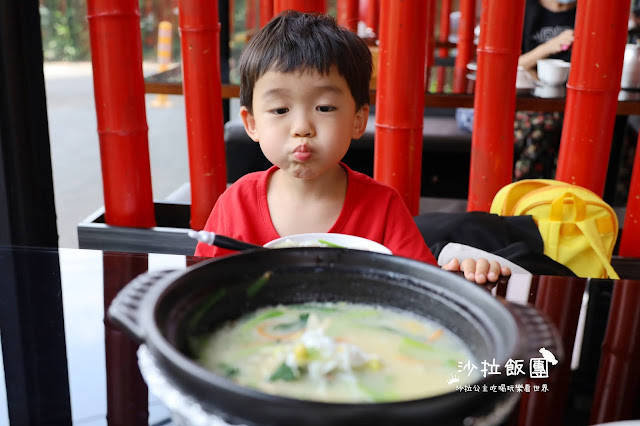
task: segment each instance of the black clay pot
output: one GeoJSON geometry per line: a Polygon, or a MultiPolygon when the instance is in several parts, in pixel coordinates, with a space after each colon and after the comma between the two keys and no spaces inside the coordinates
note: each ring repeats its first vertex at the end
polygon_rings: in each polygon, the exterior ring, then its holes
{"type": "Polygon", "coordinates": [[[408,311],[436,321],[456,334],[467,343],[478,360],[494,361],[501,367],[502,375],[490,375],[476,383],[480,386],[522,383],[527,376],[506,376],[504,366],[508,359],[525,360],[525,373],[529,358],[540,357],[538,350],[544,346],[561,359],[561,346],[555,329],[533,308],[508,303],[494,297],[484,289],[456,275],[423,263],[399,257],[353,250],[317,248],[292,248],[252,251],[202,263],[182,271],[156,272],[140,276],[126,286],[113,302],[108,311],[109,318],[147,346],[168,381],[200,404],[205,410],[230,422],[251,425],[351,425],[355,424],[396,425],[472,425],[497,424],[504,420],[521,394],[514,392],[457,392],[454,385],[451,392],[433,397],[401,402],[370,404],[346,404],[314,402],[275,396],[240,386],[203,368],[191,359],[187,343],[188,336],[212,330],[223,322],[264,306],[293,303],[342,301],[383,305],[408,311]],[[269,279],[261,281],[269,270],[269,279]]]}

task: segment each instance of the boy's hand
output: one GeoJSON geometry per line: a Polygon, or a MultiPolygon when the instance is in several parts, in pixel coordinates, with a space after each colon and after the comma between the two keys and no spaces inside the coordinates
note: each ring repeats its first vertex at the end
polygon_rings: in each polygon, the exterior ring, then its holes
{"type": "Polygon", "coordinates": [[[511,276],[511,269],[505,266],[501,267],[499,263],[495,261],[490,262],[486,259],[478,259],[478,260],[471,258],[466,259],[460,263],[458,259],[454,258],[448,263],[443,265],[442,269],[456,272],[461,270],[468,281],[476,282],[478,284],[484,284],[488,282],[497,282],[500,276],[511,276]]]}

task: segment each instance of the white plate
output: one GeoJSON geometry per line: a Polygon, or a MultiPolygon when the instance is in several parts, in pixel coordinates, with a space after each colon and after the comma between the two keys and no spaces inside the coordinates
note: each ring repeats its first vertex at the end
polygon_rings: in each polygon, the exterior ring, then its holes
{"type": "Polygon", "coordinates": [[[318,240],[323,240],[345,248],[356,249],[387,254],[393,253],[385,246],[374,241],[360,237],[350,235],[333,233],[307,233],[292,235],[276,239],[263,245],[267,248],[279,248],[305,246],[311,247],[316,246],[323,246],[318,240]]]}

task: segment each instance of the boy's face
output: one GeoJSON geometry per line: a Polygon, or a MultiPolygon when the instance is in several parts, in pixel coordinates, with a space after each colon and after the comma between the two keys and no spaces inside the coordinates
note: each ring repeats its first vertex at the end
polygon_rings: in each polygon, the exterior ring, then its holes
{"type": "Polygon", "coordinates": [[[364,132],[368,118],[369,106],[364,107],[356,111],[355,103],[345,79],[333,67],[328,75],[323,75],[314,71],[301,73],[285,73],[269,71],[259,78],[254,87],[253,98],[253,115],[243,106],[240,111],[247,133],[254,141],[259,142],[262,150],[268,160],[293,177],[307,179],[317,177],[338,164],[348,150],[351,140],[359,138],[364,132]]]}

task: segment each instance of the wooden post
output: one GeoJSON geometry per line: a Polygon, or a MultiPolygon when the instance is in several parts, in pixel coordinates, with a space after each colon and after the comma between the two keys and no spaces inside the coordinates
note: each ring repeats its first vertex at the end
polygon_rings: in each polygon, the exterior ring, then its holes
{"type": "Polygon", "coordinates": [[[191,192],[191,228],[198,230],[202,229],[216,201],[226,188],[226,163],[223,133],[223,112],[222,107],[219,40],[220,36],[220,28],[218,17],[217,2],[190,0],[179,0],[179,20],[183,69],[183,82],[187,129],[191,192]]]}
{"type": "Polygon", "coordinates": [[[394,0],[381,0],[378,81],[376,96],[376,122],[374,160],[374,178],[397,189],[413,215],[417,215],[419,211],[422,155],[424,94],[425,90],[424,83],[425,55],[416,52],[425,52],[427,25],[425,18],[428,4],[423,0],[408,0],[401,2],[394,0]]]}
{"type": "Polygon", "coordinates": [[[525,0],[484,0],[482,6],[480,39],[477,51],[477,72],[474,101],[474,120],[472,140],[469,191],[467,211],[479,210],[488,212],[493,198],[500,188],[511,182],[513,166],[513,126],[515,115],[515,105],[517,64],[521,49],[525,0]]]}
{"type": "Polygon", "coordinates": [[[600,195],[604,192],[605,183],[621,78],[623,60],[626,41],[629,10],[629,0],[612,2],[586,1],[577,6],[575,32],[570,73],[568,81],[564,121],[556,175],[556,179],[585,187],[600,195]]]}
{"type": "Polygon", "coordinates": [[[151,227],[155,226],[146,117],[144,84],[142,68],[142,50],[139,7],[137,0],[89,0],[87,7],[92,56],[94,90],[100,147],[105,207],[105,221],[108,225],[138,227],[151,227]]]}

